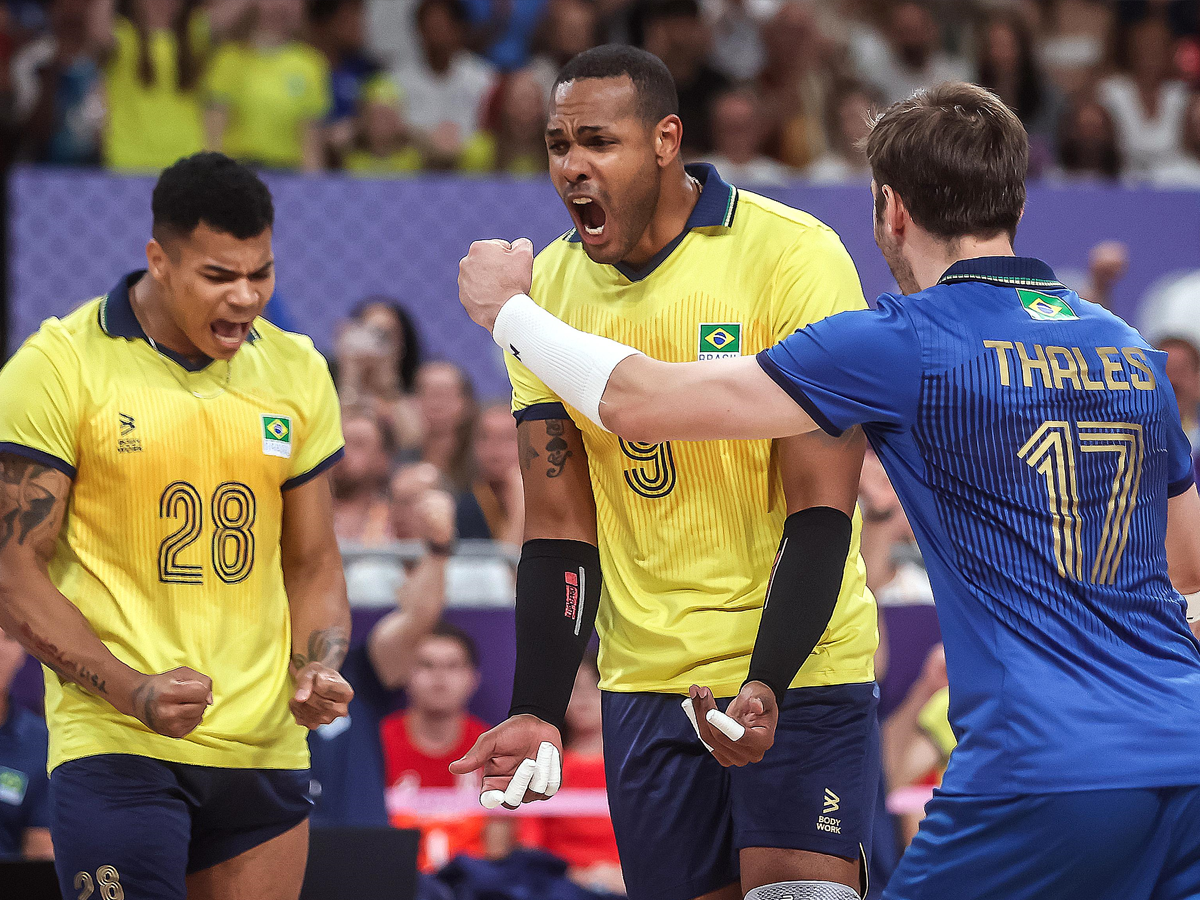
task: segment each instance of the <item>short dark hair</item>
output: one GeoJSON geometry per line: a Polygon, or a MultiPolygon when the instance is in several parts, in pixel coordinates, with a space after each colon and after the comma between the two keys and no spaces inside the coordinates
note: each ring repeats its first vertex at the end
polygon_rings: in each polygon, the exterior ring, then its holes
{"type": "Polygon", "coordinates": [[[435,8],[439,7],[443,8],[453,21],[460,26],[466,26],[471,22],[469,10],[463,0],[420,0],[413,14],[414,20],[418,25],[422,24],[428,14],[435,8]]]}
{"type": "Polygon", "coordinates": [[[644,50],[624,45],[607,44],[581,52],[567,62],[559,72],[552,89],[552,97],[559,85],[578,80],[629,77],[637,96],[638,113],[648,123],[653,124],[670,115],[678,114],[678,97],[674,81],[667,67],[659,58],[644,50]]]}
{"type": "Polygon", "coordinates": [[[205,151],[180,159],[162,172],[154,188],[152,198],[153,232],[156,240],[189,236],[202,221],[211,228],[242,240],[258,236],[273,225],[274,211],[270,191],[252,170],[221,153],[205,151]]]}
{"type": "Polygon", "coordinates": [[[306,18],[311,25],[318,26],[326,24],[338,14],[344,6],[363,6],[365,0],[308,0],[306,7],[306,18]]]}
{"type": "Polygon", "coordinates": [[[442,619],[432,628],[427,637],[432,638],[444,638],[452,640],[460,644],[473,668],[478,669],[480,661],[476,644],[473,638],[463,629],[442,619]]]}
{"type": "Polygon", "coordinates": [[[1025,179],[1028,167],[1028,137],[1019,119],[995,94],[975,85],[950,81],[893,104],[876,119],[865,143],[866,154],[879,192],[876,198],[877,215],[882,213],[882,186],[889,185],[900,196],[916,224],[938,237],[950,240],[967,236],[992,237],[1005,232],[1013,239],[1026,201],[1025,179]]]}

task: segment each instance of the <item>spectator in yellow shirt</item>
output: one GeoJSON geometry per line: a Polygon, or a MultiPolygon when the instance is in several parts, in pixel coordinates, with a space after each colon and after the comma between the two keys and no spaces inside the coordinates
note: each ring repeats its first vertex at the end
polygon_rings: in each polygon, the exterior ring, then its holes
{"type": "Polygon", "coordinates": [[[207,101],[206,124],[209,145],[244,161],[271,168],[317,171],[323,167],[321,124],[332,104],[328,63],[320,52],[295,38],[303,21],[300,0],[256,0],[251,9],[252,22],[247,40],[218,48],[205,82],[207,101]]]}
{"type": "Polygon", "coordinates": [[[210,25],[197,0],[129,0],[120,4],[120,14],[114,17],[112,0],[101,0],[109,22],[109,43],[103,50],[106,101],[108,113],[103,132],[103,160],[109,168],[124,171],[157,172],[181,158],[204,149],[205,136],[199,86],[210,49],[210,25]]]}

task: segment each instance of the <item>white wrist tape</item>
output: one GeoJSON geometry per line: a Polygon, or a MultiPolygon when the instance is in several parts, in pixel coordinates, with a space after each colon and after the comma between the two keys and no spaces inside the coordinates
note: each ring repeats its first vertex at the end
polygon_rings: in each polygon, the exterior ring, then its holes
{"type": "Polygon", "coordinates": [[[610,376],[617,364],[639,351],[609,339],[580,331],[568,325],[540,307],[526,294],[517,294],[505,303],[497,316],[492,333],[495,342],[525,365],[565,402],[585,415],[597,425],[607,431],[600,418],[599,405],[610,376]]]}

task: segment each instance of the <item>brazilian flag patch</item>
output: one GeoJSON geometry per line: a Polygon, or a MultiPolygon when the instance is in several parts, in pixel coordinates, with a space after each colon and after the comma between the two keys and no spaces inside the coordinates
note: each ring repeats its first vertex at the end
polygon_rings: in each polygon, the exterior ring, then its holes
{"type": "Polygon", "coordinates": [[[1032,319],[1040,321],[1054,321],[1078,319],[1078,316],[1066,301],[1055,296],[1027,289],[1015,289],[1023,307],[1032,319]]]}
{"type": "Polygon", "coordinates": [[[262,429],[263,451],[265,455],[290,459],[291,451],[292,427],[290,417],[275,415],[261,415],[262,429]]]}
{"type": "Polygon", "coordinates": [[[699,329],[698,360],[707,360],[728,357],[736,357],[741,355],[741,323],[701,323],[699,329]]]}

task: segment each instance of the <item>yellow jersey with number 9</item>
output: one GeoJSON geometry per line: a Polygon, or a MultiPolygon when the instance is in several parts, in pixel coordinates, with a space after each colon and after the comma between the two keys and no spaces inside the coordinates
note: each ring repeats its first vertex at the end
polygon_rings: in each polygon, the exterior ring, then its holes
{"type": "MultiPolygon", "coordinates": [[[[599,617],[601,688],[612,691],[686,693],[692,683],[709,686],[718,697],[736,695],[745,677],[786,512],[778,461],[771,441],[668,442],[652,445],[627,442],[599,428],[562,402],[519,361],[506,354],[517,420],[570,416],[582,432],[596,501],[603,588],[599,617]]],[[[664,361],[722,360],[760,352],[803,326],[838,312],[866,307],[857,273],[837,234],[810,215],[726,184],[711,165],[687,166],[703,189],[683,235],[641,271],[591,262],[573,231],[551,244],[537,257],[531,294],[537,303],[576,328],[617,340],[664,361]]],[[[793,682],[794,687],[871,681],[877,640],[876,610],[859,553],[861,518],[857,510],[841,593],[826,633],[793,682]]]]}
{"type": "Polygon", "coordinates": [[[115,656],[139,671],[155,674],[186,665],[212,678],[214,702],[197,729],[180,741],[156,734],[100,697],[45,670],[50,769],[68,760],[105,753],[127,753],[182,763],[220,767],[297,769],[308,766],[306,731],[290,717],[290,619],[280,563],[284,493],[328,469],[343,453],[339,410],[328,368],[308,338],[286,333],[260,318],[235,358],[199,367],[149,344],[130,304],[129,289],[143,273],[132,273],[104,297],[91,301],[61,320],[48,319],[0,371],[0,452],[19,455],[64,472],[72,479],[64,525],[49,570],[53,583],[80,611],[115,656]]]}

